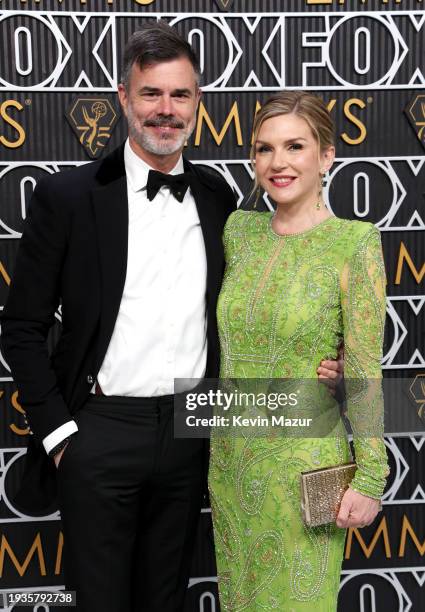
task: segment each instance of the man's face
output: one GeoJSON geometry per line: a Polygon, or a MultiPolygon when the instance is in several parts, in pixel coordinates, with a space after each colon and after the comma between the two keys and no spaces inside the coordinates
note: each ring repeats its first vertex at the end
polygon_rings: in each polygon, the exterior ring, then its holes
{"type": "Polygon", "coordinates": [[[119,98],[128,122],[130,143],[137,154],[151,164],[153,158],[159,157],[163,161],[177,161],[186,141],[190,137],[195,125],[195,116],[200,94],[194,70],[189,60],[185,57],[175,59],[148,66],[142,69],[133,63],[127,90],[121,83],[118,90],[119,98]]]}

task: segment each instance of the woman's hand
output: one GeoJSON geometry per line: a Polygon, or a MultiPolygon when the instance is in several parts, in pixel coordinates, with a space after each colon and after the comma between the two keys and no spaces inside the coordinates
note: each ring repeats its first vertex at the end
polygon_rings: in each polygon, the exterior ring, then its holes
{"type": "Polygon", "coordinates": [[[339,346],[338,355],[336,360],[322,360],[317,370],[318,378],[319,382],[327,385],[333,396],[336,388],[342,380],[344,373],[344,345],[339,346]]]}
{"type": "Polygon", "coordinates": [[[336,521],[337,526],[342,528],[355,527],[362,527],[370,525],[374,520],[381,508],[380,500],[373,499],[353,490],[349,487],[343,496],[336,521]]]}

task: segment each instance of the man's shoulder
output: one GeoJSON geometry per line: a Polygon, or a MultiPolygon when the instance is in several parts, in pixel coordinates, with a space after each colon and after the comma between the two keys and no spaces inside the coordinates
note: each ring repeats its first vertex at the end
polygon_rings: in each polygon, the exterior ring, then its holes
{"type": "Polygon", "coordinates": [[[221,186],[228,186],[228,184],[224,178],[213,168],[205,165],[201,165],[195,164],[197,165],[192,165],[195,167],[195,171],[203,178],[209,181],[211,184],[221,186]]]}
{"type": "Polygon", "coordinates": [[[113,175],[124,173],[122,146],[114,150],[108,155],[98,160],[81,164],[73,167],[65,167],[60,171],[42,178],[37,184],[38,190],[48,194],[51,193],[65,197],[68,195],[73,198],[76,195],[81,194],[103,183],[108,182],[113,175]]]}
{"type": "Polygon", "coordinates": [[[202,181],[204,183],[210,187],[215,190],[224,190],[233,193],[233,191],[228,183],[222,175],[218,171],[211,167],[205,164],[195,164],[186,159],[185,162],[189,164],[192,170],[202,181]]]}
{"type": "Polygon", "coordinates": [[[62,189],[67,191],[85,187],[93,181],[100,167],[102,160],[97,160],[99,161],[84,163],[77,166],[64,168],[60,171],[42,178],[39,182],[40,186],[49,189],[62,189]]]}

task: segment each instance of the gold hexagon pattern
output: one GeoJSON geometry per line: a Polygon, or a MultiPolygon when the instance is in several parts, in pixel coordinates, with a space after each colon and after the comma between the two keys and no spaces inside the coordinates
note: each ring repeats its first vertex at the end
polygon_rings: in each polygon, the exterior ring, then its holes
{"type": "Polygon", "coordinates": [[[231,5],[233,4],[233,0],[215,0],[220,9],[226,11],[230,10],[231,5]]]}
{"type": "Polygon", "coordinates": [[[425,373],[419,373],[415,378],[409,388],[410,393],[417,405],[418,415],[421,419],[421,420],[425,422],[425,373]]]}
{"type": "Polygon", "coordinates": [[[418,138],[424,148],[425,148],[425,94],[417,94],[413,98],[408,105],[405,110],[406,115],[418,138]]]}
{"type": "Polygon", "coordinates": [[[80,97],[73,101],[66,113],[66,116],[70,124],[80,143],[84,148],[89,157],[93,159],[100,157],[119,118],[118,112],[107,98],[96,97],[80,97]]]}

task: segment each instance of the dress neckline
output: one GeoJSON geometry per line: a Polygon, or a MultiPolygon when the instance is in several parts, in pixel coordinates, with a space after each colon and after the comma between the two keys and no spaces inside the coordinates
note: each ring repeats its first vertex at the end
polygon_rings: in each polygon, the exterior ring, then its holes
{"type": "Polygon", "coordinates": [[[272,212],[269,220],[268,225],[270,231],[273,236],[277,238],[288,238],[286,239],[292,238],[301,237],[306,235],[320,227],[328,223],[331,220],[338,218],[334,215],[333,215],[324,219],[318,223],[307,229],[300,232],[280,234],[276,233],[273,228],[272,225],[273,218],[275,213],[272,212]]]}

